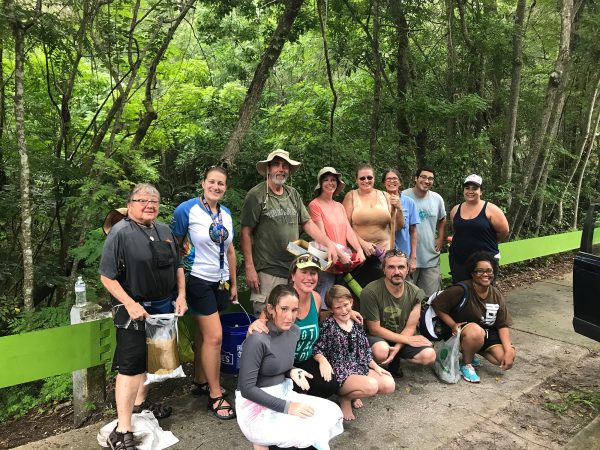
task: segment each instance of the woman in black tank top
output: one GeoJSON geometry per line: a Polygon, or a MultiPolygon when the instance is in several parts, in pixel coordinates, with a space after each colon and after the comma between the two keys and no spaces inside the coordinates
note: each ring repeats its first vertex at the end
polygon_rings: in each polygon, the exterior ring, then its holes
{"type": "Polygon", "coordinates": [[[478,251],[484,251],[490,253],[499,259],[499,253],[498,242],[508,236],[509,228],[507,220],[501,209],[494,204],[481,199],[482,191],[481,187],[482,181],[481,177],[477,175],[470,175],[465,179],[463,193],[465,201],[453,207],[450,214],[452,227],[454,233],[449,250],[449,260],[453,283],[469,279],[471,275],[466,272],[465,264],[469,256],[478,251]]]}

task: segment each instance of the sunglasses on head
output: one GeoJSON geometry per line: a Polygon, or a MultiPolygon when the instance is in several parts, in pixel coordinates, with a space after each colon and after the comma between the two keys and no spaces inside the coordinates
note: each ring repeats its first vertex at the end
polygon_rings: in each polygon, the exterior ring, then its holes
{"type": "Polygon", "coordinates": [[[358,178],[360,179],[358,180],[363,181],[367,180],[370,181],[374,179],[374,177],[370,175],[368,176],[362,176],[358,178]]]}
{"type": "Polygon", "coordinates": [[[296,265],[300,264],[304,264],[310,262],[312,262],[318,265],[319,265],[319,259],[315,256],[307,253],[302,255],[298,257],[296,261],[296,265]]]}
{"type": "Polygon", "coordinates": [[[385,258],[392,257],[402,257],[407,258],[407,255],[403,252],[397,249],[389,249],[391,250],[387,250],[384,255],[385,258]]]}

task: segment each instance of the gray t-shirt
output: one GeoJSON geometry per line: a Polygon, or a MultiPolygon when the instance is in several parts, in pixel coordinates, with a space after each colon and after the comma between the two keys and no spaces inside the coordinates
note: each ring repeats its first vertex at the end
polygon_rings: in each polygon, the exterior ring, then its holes
{"type": "Polygon", "coordinates": [[[435,241],[438,222],[446,218],[446,212],[443,199],[440,195],[434,192],[430,191],[422,198],[416,196],[412,188],[403,190],[402,194],[413,199],[419,216],[420,222],[417,226],[417,268],[438,267],[440,253],[435,250],[435,241]]]}
{"type": "MultiPolygon", "coordinates": [[[[177,270],[181,265],[181,259],[177,242],[168,226],[155,220],[153,227],[146,227],[126,218],[113,226],[105,241],[99,267],[99,273],[107,278],[118,281],[128,295],[138,302],[161,300],[172,294],[177,288],[177,270]],[[161,242],[166,251],[158,265],[150,245],[161,242]]],[[[120,303],[113,298],[113,306],[120,303]]]]}
{"type": "Polygon", "coordinates": [[[284,186],[284,193],[278,196],[270,188],[267,196],[266,182],[261,182],[247,193],[242,210],[241,219],[242,226],[249,226],[252,230],[252,255],[255,268],[258,272],[263,272],[278,277],[287,278],[293,255],[286,251],[288,243],[299,238],[299,226],[308,221],[310,217],[297,190],[292,187],[284,186]]]}
{"type": "Polygon", "coordinates": [[[404,292],[400,298],[394,297],[388,290],[385,285],[385,279],[381,278],[368,284],[362,291],[360,298],[360,311],[366,323],[370,321],[376,322],[379,321],[382,327],[396,333],[402,332],[406,326],[406,323],[415,305],[419,304],[427,297],[423,290],[409,282],[405,282],[404,287],[404,292]]]}
{"type": "Polygon", "coordinates": [[[288,413],[289,402],[264,392],[261,388],[277,385],[283,382],[286,374],[293,366],[295,348],[301,332],[295,324],[287,331],[279,331],[272,323],[268,321],[269,333],[262,333],[254,332],[245,339],[242,349],[238,382],[238,387],[243,397],[256,403],[278,412],[288,413]]]}

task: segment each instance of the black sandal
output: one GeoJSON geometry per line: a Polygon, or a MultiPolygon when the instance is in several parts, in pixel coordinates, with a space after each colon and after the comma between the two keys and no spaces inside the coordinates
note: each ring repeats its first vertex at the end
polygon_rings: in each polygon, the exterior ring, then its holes
{"type": "Polygon", "coordinates": [[[134,405],[133,413],[140,413],[145,410],[151,411],[154,415],[156,419],[162,419],[166,418],[170,416],[172,412],[172,408],[170,406],[166,406],[159,403],[154,403],[146,401],[139,405],[134,405]]]}
{"type": "Polygon", "coordinates": [[[224,396],[213,398],[209,394],[207,409],[211,411],[214,416],[221,420],[228,420],[236,418],[236,414],[234,409],[231,404],[227,405],[222,405],[226,400],[224,396]],[[219,411],[228,411],[228,415],[223,416],[218,414],[219,411]]]}
{"type": "MultiPolygon", "coordinates": [[[[198,383],[194,381],[193,383],[194,387],[191,391],[192,395],[198,396],[209,395],[210,392],[208,382],[202,383],[198,383]]],[[[221,387],[222,396],[226,395],[228,392],[225,388],[221,387]]]]}

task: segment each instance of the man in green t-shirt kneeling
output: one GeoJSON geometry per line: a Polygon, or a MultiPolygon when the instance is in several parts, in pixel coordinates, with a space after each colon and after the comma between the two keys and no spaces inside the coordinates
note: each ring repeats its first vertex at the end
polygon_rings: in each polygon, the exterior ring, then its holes
{"type": "Polygon", "coordinates": [[[394,377],[399,378],[403,376],[399,363],[401,358],[411,363],[423,365],[431,365],[435,362],[436,354],[431,342],[423,336],[415,334],[419,319],[421,307],[421,302],[427,298],[423,290],[405,280],[408,273],[408,260],[405,254],[397,250],[389,250],[384,254],[383,265],[384,277],[368,284],[362,291],[360,298],[360,311],[365,321],[374,360],[379,364],[388,364],[388,369],[394,377]]]}

